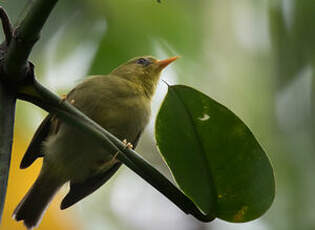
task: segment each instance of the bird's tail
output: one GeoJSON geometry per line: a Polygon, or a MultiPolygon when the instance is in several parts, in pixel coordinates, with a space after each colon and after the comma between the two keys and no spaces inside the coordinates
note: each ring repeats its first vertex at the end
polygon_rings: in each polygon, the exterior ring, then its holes
{"type": "Polygon", "coordinates": [[[13,218],[17,221],[23,220],[25,225],[27,229],[31,229],[37,226],[41,219],[48,205],[57,191],[61,187],[63,183],[55,179],[51,178],[41,171],[39,176],[33,185],[21,201],[16,208],[13,213],[13,218]]]}

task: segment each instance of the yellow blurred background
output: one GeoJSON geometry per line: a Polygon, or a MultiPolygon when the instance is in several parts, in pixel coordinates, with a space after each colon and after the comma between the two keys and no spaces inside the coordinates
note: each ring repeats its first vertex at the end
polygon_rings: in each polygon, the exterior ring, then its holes
{"type": "MultiPolygon", "coordinates": [[[[16,206],[26,193],[37,177],[42,163],[41,160],[37,160],[32,166],[28,168],[23,170],[19,169],[19,167],[21,160],[30,140],[25,139],[23,136],[19,135],[19,132],[24,132],[18,128],[16,129],[14,140],[10,171],[8,187],[6,201],[1,225],[0,229],[7,230],[25,230],[25,228],[21,222],[17,222],[12,219],[12,214],[16,206]]],[[[42,223],[37,229],[42,230],[69,230],[73,229],[78,230],[80,229],[80,222],[76,220],[74,215],[70,215],[71,210],[68,209],[63,211],[60,210],[59,207],[61,200],[62,190],[54,199],[44,215],[42,223]]]]}

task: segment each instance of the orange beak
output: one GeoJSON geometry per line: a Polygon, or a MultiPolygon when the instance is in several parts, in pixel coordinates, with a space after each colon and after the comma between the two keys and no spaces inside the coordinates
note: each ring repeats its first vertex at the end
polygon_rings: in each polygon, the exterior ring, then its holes
{"type": "Polygon", "coordinates": [[[174,61],[180,57],[178,56],[173,56],[175,57],[167,58],[169,59],[160,60],[155,63],[156,64],[158,65],[158,69],[162,70],[167,66],[174,61]]]}

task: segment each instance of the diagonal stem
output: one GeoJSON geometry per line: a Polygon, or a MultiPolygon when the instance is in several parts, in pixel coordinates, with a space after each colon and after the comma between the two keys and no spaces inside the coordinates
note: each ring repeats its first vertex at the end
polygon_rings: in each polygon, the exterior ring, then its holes
{"type": "Polygon", "coordinates": [[[169,199],[183,211],[187,214],[191,214],[199,220],[204,222],[208,222],[214,219],[214,216],[206,215],[202,213],[188,197],[158,171],[154,168],[137,153],[131,149],[125,147],[125,146],[120,140],[104,129],[70,104],[67,102],[63,101],[57,96],[52,93],[34,80],[33,84],[21,89],[20,90],[19,98],[30,102],[48,111],[57,115],[61,119],[93,137],[97,140],[108,150],[112,150],[113,153],[119,152],[117,158],[124,163],[124,164],[149,183],[155,188],[169,199]]]}

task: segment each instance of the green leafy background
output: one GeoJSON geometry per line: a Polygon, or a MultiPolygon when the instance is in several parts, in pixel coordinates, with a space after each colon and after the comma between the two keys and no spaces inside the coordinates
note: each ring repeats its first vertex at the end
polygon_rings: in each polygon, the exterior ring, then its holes
{"type": "MultiPolygon", "coordinates": [[[[38,229],[80,229],[175,229],[233,229],[273,229],[278,230],[315,229],[315,212],[314,197],[315,191],[314,102],[313,78],[314,74],[314,32],[315,8],[313,0],[269,1],[244,0],[236,1],[212,0],[163,0],[161,5],[153,0],[89,0],[63,1],[59,0],[30,58],[36,66],[36,74],[41,82],[61,95],[67,92],[88,74],[106,73],[120,63],[134,56],[149,54],[162,58],[174,55],[183,56],[164,71],[162,78],[173,84],[185,84],[197,89],[224,105],[239,117],[255,135],[257,141],[270,158],[274,167],[277,191],[273,205],[262,217],[255,221],[240,225],[217,220],[208,224],[199,223],[191,217],[185,215],[125,167],[105,186],[80,204],[65,212],[57,210],[60,199],[56,199],[43,220],[46,224],[38,229]]],[[[4,212],[3,229],[24,229],[22,224],[15,224],[11,217],[12,212],[17,202],[17,197],[21,198],[33,181],[37,173],[32,169],[18,171],[18,164],[25,148],[33,133],[45,113],[34,106],[19,101],[17,110],[16,127],[15,152],[10,173],[8,197],[4,212]]],[[[167,167],[163,162],[155,146],[154,135],[154,120],[167,88],[163,83],[158,89],[153,106],[152,121],[144,134],[137,150],[170,179],[173,179],[167,167]]],[[[18,21],[20,13],[29,0],[7,0],[0,3],[8,12],[13,21],[18,21]]]]}

